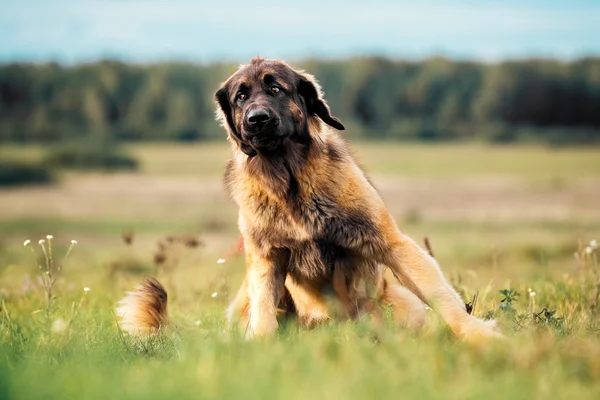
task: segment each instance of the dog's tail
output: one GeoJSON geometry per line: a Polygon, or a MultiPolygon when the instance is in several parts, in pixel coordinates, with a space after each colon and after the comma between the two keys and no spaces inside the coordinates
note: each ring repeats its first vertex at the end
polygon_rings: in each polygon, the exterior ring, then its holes
{"type": "Polygon", "coordinates": [[[168,321],[167,302],[167,293],[162,284],[154,278],[147,278],[139,285],[135,287],[133,291],[127,292],[126,297],[121,300],[117,305],[116,312],[117,319],[121,330],[133,334],[158,334],[168,321]]]}

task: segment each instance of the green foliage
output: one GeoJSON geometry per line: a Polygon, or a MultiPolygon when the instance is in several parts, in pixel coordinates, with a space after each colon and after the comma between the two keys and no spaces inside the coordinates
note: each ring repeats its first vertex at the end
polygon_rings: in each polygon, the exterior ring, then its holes
{"type": "Polygon", "coordinates": [[[51,183],[54,179],[50,170],[44,165],[40,163],[13,161],[0,161],[0,187],[5,186],[15,186],[35,184],[44,184],[51,183]]]}
{"type": "Polygon", "coordinates": [[[548,310],[547,308],[543,308],[540,312],[533,314],[534,321],[539,324],[550,324],[556,326],[562,322],[562,318],[555,316],[557,310],[548,310]]]}
{"type": "Polygon", "coordinates": [[[138,163],[136,159],[126,154],[119,150],[114,143],[103,141],[93,141],[80,141],[64,144],[50,151],[46,158],[46,163],[53,167],[88,170],[89,169],[112,170],[134,170],[138,168],[138,163]]]}
{"type": "Polygon", "coordinates": [[[512,302],[516,302],[519,294],[516,290],[511,288],[512,289],[504,289],[499,292],[503,297],[499,306],[502,311],[507,314],[515,314],[516,312],[512,302]]]}
{"type": "Polygon", "coordinates": [[[504,289],[499,292],[503,295],[503,299],[502,297],[501,302],[507,305],[512,307],[512,303],[517,301],[518,295],[519,297],[519,292],[512,288],[510,289],[504,289]]]}
{"type": "MultiPolygon", "coordinates": [[[[600,269],[598,263],[600,228],[594,209],[600,171],[597,148],[548,149],[536,146],[426,145],[359,142],[356,149],[367,170],[371,172],[393,216],[407,215],[408,223],[400,222],[401,228],[418,242],[428,235],[443,270],[466,300],[479,291],[475,315],[496,318],[508,340],[475,348],[455,341],[433,311],[429,311],[427,326],[419,336],[390,325],[374,326],[366,317],[354,322],[332,322],[311,330],[300,327],[293,319],[284,322],[276,336],[265,340],[245,341],[241,332],[227,329],[225,310],[240,285],[245,268],[243,256],[229,255],[239,236],[236,207],[222,193],[218,180],[230,151],[227,145],[134,144],[126,149],[143,161],[144,179],[129,173],[116,180],[106,176],[94,177],[95,190],[88,190],[89,174],[69,174],[68,185],[40,190],[24,190],[0,200],[0,399],[261,399],[282,398],[287,400],[325,397],[335,399],[411,398],[426,399],[591,399],[600,397],[600,269]],[[113,312],[116,302],[146,275],[153,273],[158,240],[185,232],[197,232],[207,246],[166,255],[175,266],[161,282],[168,288],[171,323],[160,337],[130,338],[117,329],[113,312]],[[80,239],[55,287],[56,300],[49,323],[44,316],[44,290],[23,240],[44,238],[49,233],[56,235],[56,255],[62,255],[70,238],[80,239]],[[495,215],[515,193],[524,193],[510,208],[521,213],[481,218],[481,208],[472,208],[464,199],[489,195],[490,186],[509,181],[505,195],[497,195],[485,206],[495,215]],[[558,219],[552,211],[532,217],[526,214],[545,205],[564,204],[563,198],[580,199],[585,192],[585,203],[568,203],[565,219],[558,219]],[[407,201],[408,187],[418,188],[420,198],[448,205],[440,217],[416,200],[407,201]],[[126,196],[152,192],[153,198],[139,207],[145,197],[131,196],[128,202],[99,194],[120,191],[126,196]],[[515,313],[504,313],[498,305],[508,301],[515,313]],[[452,214],[458,203],[468,210],[463,214],[452,214]],[[462,194],[454,199],[448,188],[459,188],[462,194]],[[168,178],[173,190],[160,190],[168,178]],[[124,250],[122,240],[133,243],[124,250]]],[[[39,147],[2,146],[3,154],[28,160],[40,156],[39,147]]]]}
{"type": "Polygon", "coordinates": [[[529,398],[594,398],[598,393],[596,382],[600,378],[598,337],[593,332],[596,325],[567,336],[554,335],[553,330],[535,326],[508,335],[507,343],[490,343],[481,347],[473,347],[458,343],[440,328],[430,328],[428,334],[415,335],[387,324],[380,327],[366,320],[328,324],[308,331],[292,321],[282,324],[278,334],[266,340],[245,341],[239,331],[227,329],[222,310],[204,305],[201,312],[194,311],[180,301],[170,305],[175,326],[170,326],[159,336],[133,337],[119,331],[110,310],[118,294],[105,295],[106,287],[95,286],[87,295],[60,293],[56,319],[48,326],[44,320],[30,311],[36,299],[15,297],[0,304],[0,393],[2,399],[66,398],[119,399],[276,398],[303,399],[327,394],[331,398],[358,399],[393,398],[399,394],[411,398],[484,398],[488,399],[529,398]],[[78,316],[65,324],[59,315],[69,315],[73,304],[78,304],[78,316]]]}
{"type": "MultiPolygon", "coordinates": [[[[374,57],[349,59],[342,61],[307,61],[298,65],[315,75],[323,87],[332,110],[349,126],[352,137],[385,138],[404,140],[437,140],[478,139],[491,142],[510,142],[520,140],[533,140],[558,144],[600,141],[600,59],[590,58],[569,62],[550,60],[527,60],[488,64],[452,61],[438,58],[421,61],[398,61],[374,57]]],[[[220,82],[235,70],[235,65],[197,65],[182,63],[166,63],[143,66],[111,61],[76,66],[17,64],[0,65],[0,141],[53,141],[91,135],[99,131],[105,132],[113,139],[126,141],[149,140],[168,140],[191,141],[220,137],[222,133],[214,120],[213,94],[220,82]]]]}

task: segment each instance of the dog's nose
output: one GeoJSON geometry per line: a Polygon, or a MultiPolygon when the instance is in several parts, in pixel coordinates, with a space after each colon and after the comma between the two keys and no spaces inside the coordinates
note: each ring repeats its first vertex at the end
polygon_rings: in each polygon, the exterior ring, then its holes
{"type": "Polygon", "coordinates": [[[271,115],[267,109],[263,108],[256,108],[247,113],[247,121],[250,126],[254,128],[259,128],[263,126],[271,119],[271,115]]]}

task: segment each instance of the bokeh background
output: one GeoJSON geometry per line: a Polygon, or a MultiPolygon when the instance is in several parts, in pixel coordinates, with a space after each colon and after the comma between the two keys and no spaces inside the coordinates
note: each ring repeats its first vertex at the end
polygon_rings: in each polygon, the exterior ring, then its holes
{"type": "Polygon", "coordinates": [[[331,393],[332,398],[414,397],[525,398],[598,398],[600,285],[596,239],[600,239],[600,6],[597,1],[263,1],[0,1],[0,398],[282,398],[303,398],[331,393]],[[214,120],[213,92],[238,66],[256,55],[282,59],[317,76],[332,110],[346,125],[345,135],[403,231],[421,243],[427,236],[444,271],[467,302],[479,293],[475,315],[499,318],[504,330],[525,346],[487,358],[441,341],[404,337],[372,341],[361,329],[341,324],[315,333],[288,328],[280,341],[250,344],[220,334],[225,327],[223,310],[239,286],[244,269],[236,222],[236,207],[223,190],[221,176],[230,153],[224,133],[214,120]],[[158,277],[169,290],[169,309],[179,333],[156,343],[128,343],[117,332],[111,310],[122,293],[150,274],[158,277]],[[45,314],[43,281],[24,241],[29,238],[41,265],[45,264],[37,241],[51,235],[57,261],[74,239],[78,242],[58,276],[52,310],[45,314]]]}
{"type": "Polygon", "coordinates": [[[172,263],[193,268],[207,279],[188,280],[189,270],[182,267],[173,276],[212,294],[211,279],[237,279],[242,259],[228,269],[214,260],[235,253],[237,238],[235,205],[225,196],[220,179],[229,152],[224,133],[214,120],[213,94],[221,81],[254,55],[285,59],[317,76],[334,113],[347,125],[346,135],[401,226],[418,240],[429,235],[446,269],[478,278],[477,284],[535,274],[559,274],[572,267],[573,252],[587,240],[600,235],[600,151],[600,43],[597,39],[600,8],[596,2],[489,2],[467,1],[431,2],[245,2],[137,1],[117,2],[0,2],[0,256],[5,277],[29,279],[25,268],[12,268],[23,253],[13,245],[48,234],[79,239],[79,276],[110,274],[120,268],[134,276],[153,273],[165,257],[161,243],[168,235],[194,235],[203,245],[172,263]],[[136,237],[130,245],[121,241],[123,235],[136,237]]]}
{"type": "Polygon", "coordinates": [[[0,240],[3,274],[23,274],[23,269],[6,268],[20,258],[13,244],[50,233],[81,240],[79,256],[91,262],[97,275],[121,266],[145,274],[163,257],[155,242],[168,235],[193,234],[203,239],[200,261],[180,260],[216,276],[230,276],[212,264],[237,244],[235,208],[225,195],[219,180],[229,153],[224,134],[214,119],[213,93],[221,81],[252,56],[283,58],[315,75],[324,88],[331,109],[348,127],[345,133],[401,225],[418,240],[428,234],[450,271],[476,271],[482,283],[492,278],[513,279],[519,274],[561,272],[569,268],[573,252],[586,240],[598,235],[600,220],[600,152],[600,43],[597,39],[600,8],[596,2],[489,2],[467,1],[433,2],[236,2],[146,1],[111,2],[3,1],[0,18],[0,240]],[[122,232],[135,236],[136,249],[119,262],[122,232]],[[517,265],[507,274],[503,268],[517,265]]]}

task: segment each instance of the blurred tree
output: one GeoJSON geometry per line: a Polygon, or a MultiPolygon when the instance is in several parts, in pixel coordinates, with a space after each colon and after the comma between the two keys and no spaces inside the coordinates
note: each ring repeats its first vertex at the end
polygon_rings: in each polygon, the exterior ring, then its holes
{"type": "MultiPolygon", "coordinates": [[[[587,58],[568,63],[554,60],[527,60],[490,64],[451,61],[440,57],[418,62],[393,60],[379,57],[359,57],[346,60],[326,61],[311,59],[299,64],[317,78],[333,111],[350,128],[348,134],[357,137],[420,140],[480,139],[489,141],[542,140],[558,143],[600,141],[600,58],[587,58]]],[[[0,141],[56,141],[100,135],[119,140],[200,140],[222,137],[223,133],[214,120],[214,93],[220,82],[235,70],[236,65],[224,64],[196,65],[184,63],[166,63],[142,66],[113,61],[102,61],[95,63],[66,67],[55,63],[0,65],[0,141]]]]}

